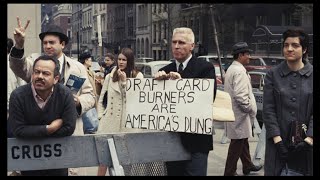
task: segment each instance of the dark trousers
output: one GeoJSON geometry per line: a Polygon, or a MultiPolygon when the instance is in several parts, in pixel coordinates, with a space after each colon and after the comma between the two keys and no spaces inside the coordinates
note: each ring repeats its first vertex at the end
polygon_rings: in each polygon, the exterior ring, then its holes
{"type": "Polygon", "coordinates": [[[207,175],[207,171],[208,157],[209,152],[204,153],[202,152],[194,152],[196,153],[191,153],[191,159],[186,161],[178,161],[166,162],[168,176],[205,176],[207,175]]]}
{"type": "Polygon", "coordinates": [[[250,155],[249,148],[248,138],[244,138],[246,139],[231,139],[230,146],[229,144],[228,154],[225,167],[224,176],[233,176],[236,172],[238,159],[240,158],[243,166],[243,169],[248,169],[252,167],[253,165],[250,155]]]}
{"type": "Polygon", "coordinates": [[[68,176],[68,168],[64,168],[62,169],[55,169],[41,170],[25,171],[21,171],[21,175],[24,176],[68,176]]]}

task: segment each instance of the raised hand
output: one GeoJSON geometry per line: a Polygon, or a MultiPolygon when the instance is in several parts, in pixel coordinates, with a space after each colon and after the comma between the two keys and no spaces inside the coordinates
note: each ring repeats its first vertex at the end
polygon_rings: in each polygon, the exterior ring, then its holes
{"type": "Polygon", "coordinates": [[[25,32],[30,22],[30,20],[27,20],[26,26],[22,27],[21,22],[19,17],[17,15],[17,19],[18,27],[16,28],[15,29],[13,33],[15,41],[15,47],[21,49],[24,47],[24,42],[26,33],[25,32]]]}
{"type": "Polygon", "coordinates": [[[119,78],[122,82],[125,82],[126,80],[126,73],[125,72],[120,70],[119,68],[117,71],[119,78]]]}

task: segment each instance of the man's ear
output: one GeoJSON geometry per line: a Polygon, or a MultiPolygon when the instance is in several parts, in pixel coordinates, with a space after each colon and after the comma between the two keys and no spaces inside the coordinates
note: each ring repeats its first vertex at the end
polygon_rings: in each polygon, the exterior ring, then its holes
{"type": "Polygon", "coordinates": [[[191,51],[194,50],[195,44],[196,43],[192,43],[191,46],[191,51]]]}
{"type": "Polygon", "coordinates": [[[57,84],[59,82],[60,76],[61,75],[58,75],[54,77],[54,84],[57,84]]]}
{"type": "Polygon", "coordinates": [[[63,50],[65,47],[65,41],[63,41],[61,42],[62,48],[63,50]]]}

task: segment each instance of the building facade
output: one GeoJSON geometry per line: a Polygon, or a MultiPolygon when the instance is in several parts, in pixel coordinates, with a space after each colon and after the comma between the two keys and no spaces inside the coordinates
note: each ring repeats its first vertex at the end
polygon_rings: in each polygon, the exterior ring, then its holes
{"type": "Polygon", "coordinates": [[[143,4],[139,3],[135,4],[72,4],[72,31],[71,35],[72,41],[72,55],[78,49],[91,51],[94,57],[104,56],[108,51],[117,54],[122,47],[129,47],[133,49],[137,58],[146,57],[150,57],[155,60],[172,59],[171,48],[172,30],[177,27],[189,27],[195,32],[195,43],[194,56],[210,54],[216,55],[218,47],[222,56],[226,56],[231,53],[232,46],[235,42],[242,41],[246,41],[255,51],[254,53],[261,55],[274,54],[281,55],[281,46],[273,46],[274,41],[270,42],[269,47],[272,50],[266,50],[266,47],[257,45],[257,40],[253,35],[259,26],[279,26],[277,27],[292,26],[301,27],[307,29],[313,29],[313,8],[312,4],[264,4],[260,3],[256,4],[195,4],[167,4],[163,3],[153,4],[143,4]],[[101,17],[101,26],[102,46],[98,46],[97,16],[101,17]],[[215,20],[216,32],[214,35],[213,23],[215,20]],[[218,46],[214,41],[217,36],[218,46]],[[78,40],[81,44],[81,48],[78,47],[78,40]]]}
{"type": "Polygon", "coordinates": [[[42,45],[40,39],[39,40],[39,35],[41,32],[41,4],[7,4],[7,35],[8,37],[13,39],[13,32],[14,30],[17,26],[17,21],[16,17],[18,16],[20,18],[22,26],[26,26],[27,20],[30,20],[30,23],[28,27],[26,32],[27,34],[25,42],[29,45],[25,45],[24,50],[25,55],[29,55],[33,53],[41,53],[41,49],[42,45]]]}
{"type": "Polygon", "coordinates": [[[53,23],[61,28],[66,35],[68,36],[70,44],[69,42],[65,47],[63,51],[67,56],[72,56],[72,37],[71,21],[72,13],[72,5],[70,4],[60,4],[52,7],[52,15],[53,23]]]}

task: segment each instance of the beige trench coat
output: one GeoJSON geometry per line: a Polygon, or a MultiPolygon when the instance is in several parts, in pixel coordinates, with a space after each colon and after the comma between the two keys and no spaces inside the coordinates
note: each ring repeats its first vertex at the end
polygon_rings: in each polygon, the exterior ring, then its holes
{"type": "MultiPolygon", "coordinates": [[[[83,123],[81,117],[82,114],[90,109],[94,107],[96,100],[95,101],[95,96],[93,92],[93,88],[88,79],[88,77],[86,69],[83,64],[79,63],[79,62],[68,57],[63,54],[63,57],[64,55],[66,61],[65,66],[64,76],[65,80],[64,85],[66,85],[66,83],[71,73],[75,75],[86,79],[82,87],[77,94],[79,97],[80,102],[82,109],[81,108],[81,113],[78,117],[77,121],[76,122],[76,128],[73,134],[74,135],[83,135],[83,123]]],[[[21,58],[21,59],[10,56],[10,67],[15,74],[26,81],[29,82],[31,81],[31,77],[32,73],[34,59],[31,58],[31,56],[21,58]]]]}
{"type": "Polygon", "coordinates": [[[226,122],[226,129],[227,137],[231,139],[242,139],[252,137],[252,126],[254,118],[256,117],[257,109],[255,98],[252,89],[250,77],[247,73],[243,65],[237,61],[233,61],[227,72],[225,77],[225,81],[224,90],[230,94],[232,101],[232,107],[234,112],[235,118],[235,122],[226,122]]]}
{"type": "MultiPolygon", "coordinates": [[[[125,127],[126,102],[125,85],[122,85],[121,82],[113,82],[112,79],[114,72],[118,68],[114,68],[111,73],[106,76],[104,82],[98,102],[98,117],[100,120],[98,128],[98,133],[106,133],[129,132],[140,132],[143,130],[126,128],[125,127]],[[104,95],[108,91],[107,98],[108,96],[107,108],[104,108],[102,103],[104,95]]],[[[143,73],[139,72],[135,78],[143,78],[143,73]]]]}

